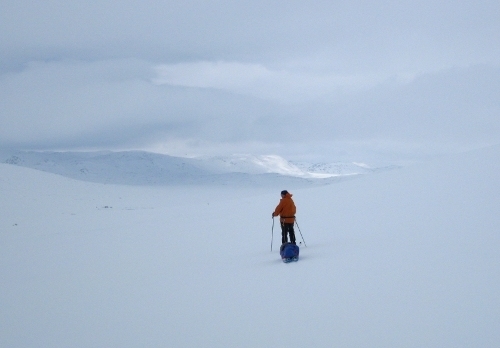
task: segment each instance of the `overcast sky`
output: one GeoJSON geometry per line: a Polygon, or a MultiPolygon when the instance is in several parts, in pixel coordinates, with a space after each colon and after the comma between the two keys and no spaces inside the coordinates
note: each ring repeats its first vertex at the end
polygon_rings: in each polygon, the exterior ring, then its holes
{"type": "Polygon", "coordinates": [[[43,2],[0,0],[0,147],[40,149],[145,149],[180,155],[240,153],[279,154],[289,158],[334,157],[371,151],[409,153],[458,149],[500,142],[500,1],[367,1],[155,1],[151,0],[47,1],[43,2]]]}

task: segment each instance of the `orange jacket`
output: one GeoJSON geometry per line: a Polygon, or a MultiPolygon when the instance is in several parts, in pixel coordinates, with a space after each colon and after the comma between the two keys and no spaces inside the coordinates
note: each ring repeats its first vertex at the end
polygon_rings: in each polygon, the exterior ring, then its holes
{"type": "Polygon", "coordinates": [[[289,223],[294,223],[295,219],[296,209],[295,205],[292,199],[292,194],[288,193],[287,193],[284,198],[281,199],[274,212],[273,211],[273,216],[280,216],[280,222],[289,223]]]}

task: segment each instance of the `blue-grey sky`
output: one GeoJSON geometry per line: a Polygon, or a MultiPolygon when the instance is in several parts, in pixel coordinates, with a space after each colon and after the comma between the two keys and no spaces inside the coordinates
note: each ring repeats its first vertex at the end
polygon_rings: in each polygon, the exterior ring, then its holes
{"type": "Polygon", "coordinates": [[[57,0],[40,2],[1,0],[0,10],[0,147],[42,149],[145,149],[174,154],[228,153],[233,152],[276,153],[287,157],[330,156],[373,150],[404,153],[450,150],[497,143],[500,137],[500,1],[225,1],[96,1],[82,2],[57,0]]]}

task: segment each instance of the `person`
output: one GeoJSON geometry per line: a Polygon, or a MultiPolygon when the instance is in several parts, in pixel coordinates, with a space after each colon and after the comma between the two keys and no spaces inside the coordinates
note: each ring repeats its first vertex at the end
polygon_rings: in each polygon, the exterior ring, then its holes
{"type": "Polygon", "coordinates": [[[292,199],[292,195],[286,189],[281,192],[281,199],[279,203],[272,214],[272,218],[273,218],[279,215],[280,216],[280,220],[282,232],[282,244],[287,243],[288,241],[288,235],[290,238],[290,242],[296,245],[296,240],[294,230],[295,217],[296,211],[296,207],[292,199]]]}

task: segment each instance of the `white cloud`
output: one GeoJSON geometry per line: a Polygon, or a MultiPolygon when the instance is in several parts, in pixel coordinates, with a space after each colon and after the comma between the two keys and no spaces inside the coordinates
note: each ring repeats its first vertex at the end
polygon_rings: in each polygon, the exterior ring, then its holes
{"type": "Polygon", "coordinates": [[[220,89],[238,93],[250,95],[264,99],[278,100],[284,102],[297,102],[320,99],[337,91],[355,91],[372,87],[384,81],[389,76],[378,74],[367,74],[343,75],[331,73],[308,71],[302,68],[286,67],[278,70],[268,68],[261,64],[219,61],[215,62],[206,61],[160,65],[156,67],[157,77],[152,80],[157,85],[165,84],[179,86],[220,89]]]}

